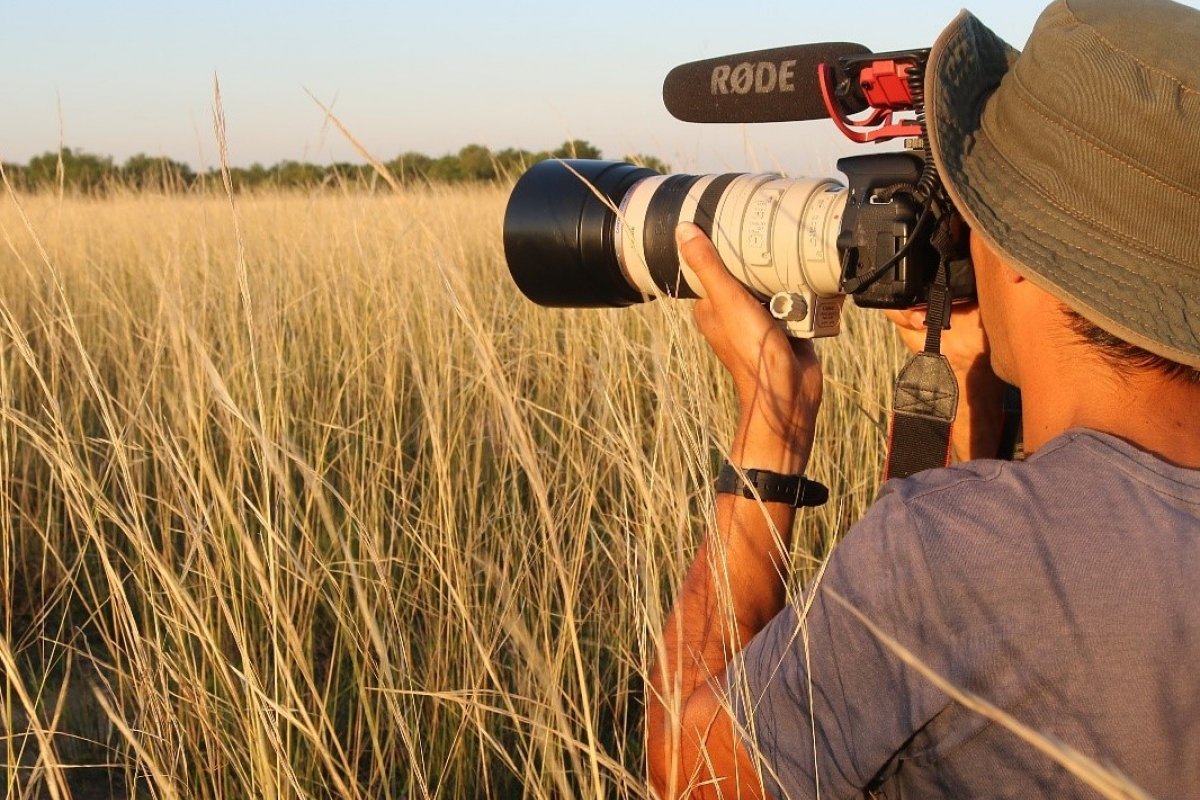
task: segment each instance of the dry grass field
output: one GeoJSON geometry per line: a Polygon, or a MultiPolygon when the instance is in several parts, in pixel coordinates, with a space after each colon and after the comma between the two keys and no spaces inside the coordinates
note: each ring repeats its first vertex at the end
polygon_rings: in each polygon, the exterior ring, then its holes
{"type": "MultiPolygon", "coordinates": [[[[733,426],[731,387],[691,325],[688,305],[663,301],[624,311],[551,311],[528,304],[509,282],[499,237],[505,189],[459,187],[379,194],[330,188],[317,194],[199,195],[116,194],[104,199],[7,196],[0,207],[0,667],[6,797],[640,798],[645,796],[641,749],[642,688],[665,607],[711,515],[711,477],[733,426]]],[[[885,403],[898,358],[891,333],[879,316],[850,312],[843,337],[820,344],[828,388],[811,472],[831,485],[834,502],[803,517],[795,555],[797,587],[878,489],[885,403]]]]}
{"type": "MultiPolygon", "coordinates": [[[[221,197],[120,194],[104,199],[6,198],[0,215],[0,584],[8,787],[59,796],[101,779],[157,797],[507,797],[642,797],[641,692],[653,632],[711,511],[710,477],[732,425],[730,387],[691,325],[687,304],[660,302],[625,311],[550,311],[527,303],[508,281],[500,239],[503,188],[434,188],[378,197],[359,192],[221,197]]],[[[812,546],[796,552],[802,572],[873,496],[879,464],[882,407],[895,357],[890,334],[877,319],[854,316],[847,337],[821,345],[829,367],[828,401],[814,465],[838,500],[804,521],[812,546]]]]}

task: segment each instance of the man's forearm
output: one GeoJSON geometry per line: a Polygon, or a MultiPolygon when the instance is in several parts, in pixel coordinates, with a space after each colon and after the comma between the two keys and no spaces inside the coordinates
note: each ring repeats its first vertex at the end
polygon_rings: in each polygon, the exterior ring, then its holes
{"type": "MultiPolygon", "coordinates": [[[[680,774],[679,752],[693,732],[682,729],[683,710],[696,689],[723,672],[730,658],[778,613],[785,600],[786,563],[795,510],[782,503],[763,504],[733,495],[719,495],[716,505],[716,527],[704,540],[682,584],[677,601],[666,621],[656,665],[652,668],[647,713],[649,755],[658,790],[665,796],[675,796],[692,776],[680,774]]],[[[797,450],[792,437],[779,436],[777,431],[756,431],[741,425],[730,456],[738,466],[759,468],[787,474],[801,474],[808,455],[797,450]]]]}

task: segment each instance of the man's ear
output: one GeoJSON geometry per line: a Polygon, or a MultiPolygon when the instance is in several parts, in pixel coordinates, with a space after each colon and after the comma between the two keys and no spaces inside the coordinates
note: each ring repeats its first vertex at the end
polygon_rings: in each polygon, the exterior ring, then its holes
{"type": "Polygon", "coordinates": [[[1015,284],[1023,282],[1025,278],[1008,264],[1006,259],[995,250],[985,237],[973,232],[971,243],[972,258],[976,261],[987,260],[987,268],[991,269],[1003,282],[1015,284]]]}

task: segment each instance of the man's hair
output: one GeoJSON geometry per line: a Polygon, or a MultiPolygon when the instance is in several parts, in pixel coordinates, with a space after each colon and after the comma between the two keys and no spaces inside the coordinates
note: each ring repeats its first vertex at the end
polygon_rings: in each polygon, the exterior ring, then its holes
{"type": "Polygon", "coordinates": [[[1119,370],[1130,369],[1141,372],[1156,372],[1169,379],[1200,385],[1200,369],[1169,360],[1123,340],[1096,325],[1075,311],[1064,306],[1071,331],[1084,342],[1095,349],[1100,357],[1111,366],[1119,370]]]}

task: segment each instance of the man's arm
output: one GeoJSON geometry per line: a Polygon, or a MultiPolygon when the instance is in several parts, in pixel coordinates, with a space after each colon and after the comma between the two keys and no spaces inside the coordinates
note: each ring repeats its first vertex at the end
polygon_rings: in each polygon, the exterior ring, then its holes
{"type": "MultiPolygon", "coordinates": [[[[665,625],[647,699],[647,744],[650,779],[660,797],[763,797],[757,772],[712,684],[729,662],[784,606],[787,555],[791,540],[794,508],[721,494],[716,505],[716,527],[701,545],[665,625]]],[[[694,225],[683,225],[678,235],[682,254],[703,285],[706,297],[694,308],[698,326],[732,376],[739,400],[739,423],[729,457],[737,466],[800,475],[807,466],[821,394],[821,372],[810,342],[790,340],[761,305],[728,273],[708,239],[694,225]]]]}

